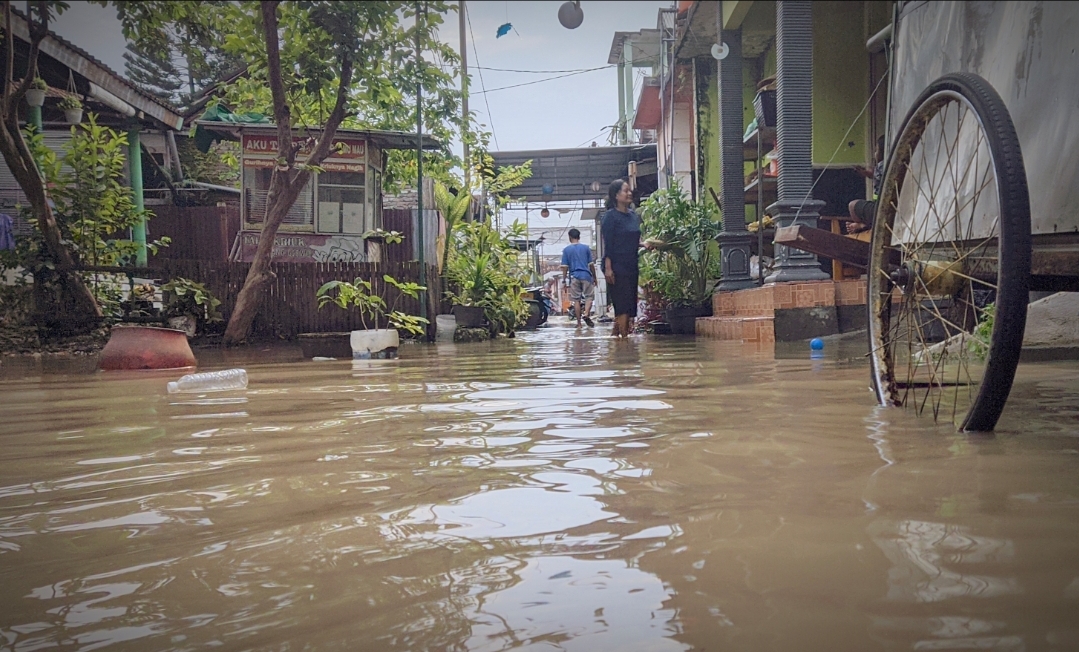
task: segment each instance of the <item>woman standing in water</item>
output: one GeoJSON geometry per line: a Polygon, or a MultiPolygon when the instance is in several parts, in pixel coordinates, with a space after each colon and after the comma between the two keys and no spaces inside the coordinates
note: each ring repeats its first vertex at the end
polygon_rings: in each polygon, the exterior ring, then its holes
{"type": "MultiPolygon", "coordinates": [[[[613,301],[615,313],[614,335],[624,338],[630,334],[630,321],[636,316],[639,267],[638,255],[641,244],[641,220],[632,207],[632,192],[628,183],[621,179],[616,179],[610,186],[604,214],[601,223],[601,231],[604,247],[603,269],[609,295],[613,301]]],[[[648,242],[644,248],[651,248],[648,242]]]]}

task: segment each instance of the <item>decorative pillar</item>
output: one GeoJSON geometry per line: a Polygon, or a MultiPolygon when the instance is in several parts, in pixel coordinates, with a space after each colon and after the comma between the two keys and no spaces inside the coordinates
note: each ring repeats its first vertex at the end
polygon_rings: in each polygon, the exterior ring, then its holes
{"type": "Polygon", "coordinates": [[[128,163],[130,179],[130,185],[136,210],[140,212],[140,221],[132,228],[132,238],[137,245],[136,262],[137,267],[147,267],[146,224],[144,205],[143,180],[140,133],[138,123],[133,123],[127,131],[128,148],[128,163]]]}
{"type": "MultiPolygon", "coordinates": [[[[811,199],[812,177],[812,105],[813,49],[812,3],[807,0],[778,0],[776,4],[777,92],[777,143],[779,170],[777,202],[768,208],[779,228],[801,223],[816,228],[819,212],[825,203],[811,199]]],[[[775,245],[776,261],[773,272],[765,281],[769,283],[824,280],[830,277],[820,269],[817,255],[781,245],[775,245]]]]}
{"type": "Polygon", "coordinates": [[[728,46],[728,56],[718,62],[718,81],[720,137],[721,193],[723,230],[717,238],[721,251],[721,276],[720,291],[730,291],[753,287],[755,283],[750,275],[750,248],[753,236],[745,227],[745,209],[743,135],[743,66],[741,29],[722,31],[722,3],[716,3],[720,41],[728,46]]]}

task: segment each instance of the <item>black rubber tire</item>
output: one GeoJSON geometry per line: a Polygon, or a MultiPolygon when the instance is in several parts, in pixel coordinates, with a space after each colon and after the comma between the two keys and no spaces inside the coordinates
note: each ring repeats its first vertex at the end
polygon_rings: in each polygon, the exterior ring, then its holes
{"type": "Polygon", "coordinates": [[[1011,117],[1002,99],[986,80],[969,72],[942,76],[924,90],[905,119],[889,158],[874,226],[868,280],[869,343],[873,386],[882,405],[897,403],[887,384],[894,383],[893,370],[883,368],[886,331],[880,316],[882,310],[891,311],[891,286],[880,274],[889,246],[884,246],[885,226],[895,219],[895,204],[901,191],[910,159],[922,134],[907,137],[924,127],[927,116],[940,109],[932,105],[943,95],[960,95],[978,117],[992,156],[1000,214],[997,253],[996,313],[981,383],[959,428],[964,431],[992,431],[1001,415],[1012,386],[1022,347],[1029,296],[1031,257],[1031,225],[1029,193],[1020,145],[1011,117]],[[886,288],[888,305],[881,299],[886,288]]]}

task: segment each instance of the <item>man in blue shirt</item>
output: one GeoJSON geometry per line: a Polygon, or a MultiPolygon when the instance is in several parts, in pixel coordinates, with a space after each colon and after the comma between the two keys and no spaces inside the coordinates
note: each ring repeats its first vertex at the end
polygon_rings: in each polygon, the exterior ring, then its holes
{"type": "Polygon", "coordinates": [[[591,251],[589,247],[580,243],[580,233],[578,229],[573,228],[568,231],[569,240],[571,244],[565,247],[562,254],[561,267],[564,284],[568,284],[569,288],[570,300],[575,308],[577,327],[581,326],[582,319],[590,327],[594,326],[590,316],[594,296],[595,274],[594,263],[591,251]]]}

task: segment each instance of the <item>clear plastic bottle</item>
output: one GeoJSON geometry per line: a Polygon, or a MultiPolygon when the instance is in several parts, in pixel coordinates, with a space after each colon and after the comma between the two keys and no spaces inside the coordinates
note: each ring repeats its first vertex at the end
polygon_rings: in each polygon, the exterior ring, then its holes
{"type": "Polygon", "coordinates": [[[183,376],[177,381],[167,383],[167,390],[170,394],[179,392],[196,393],[247,389],[248,379],[245,369],[229,369],[219,371],[196,373],[183,376]]]}

